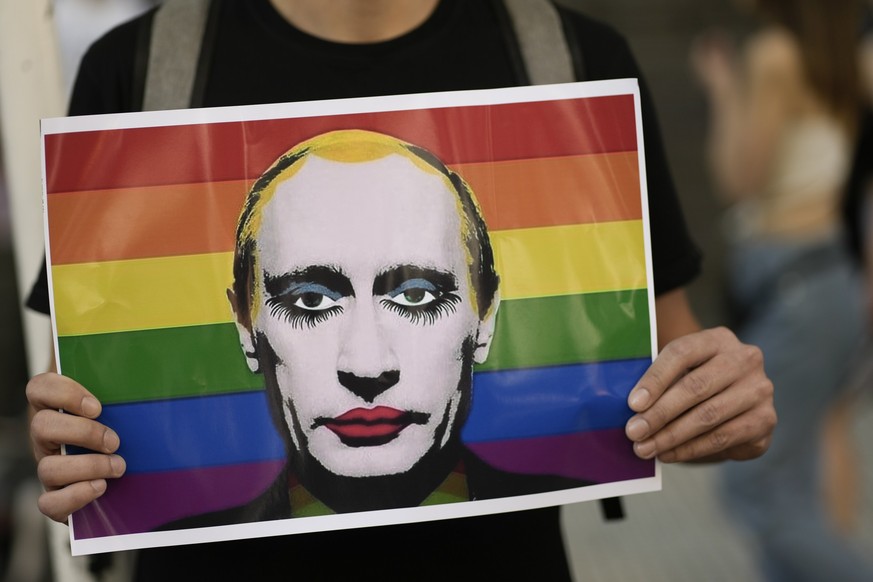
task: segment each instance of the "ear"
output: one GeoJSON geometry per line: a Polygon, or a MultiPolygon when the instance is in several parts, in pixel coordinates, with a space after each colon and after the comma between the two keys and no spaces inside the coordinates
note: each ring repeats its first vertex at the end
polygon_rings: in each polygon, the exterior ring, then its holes
{"type": "Polygon", "coordinates": [[[258,373],[260,368],[255,339],[251,327],[251,323],[248,317],[246,322],[241,318],[236,295],[229,287],[226,291],[227,297],[234,314],[234,318],[239,336],[241,348],[245,356],[248,367],[253,373],[258,373]]]}
{"type": "Polygon", "coordinates": [[[491,343],[495,330],[497,314],[500,302],[499,289],[495,294],[489,311],[481,321],[478,328],[474,353],[474,362],[480,364],[486,362],[489,352],[491,343]]]}

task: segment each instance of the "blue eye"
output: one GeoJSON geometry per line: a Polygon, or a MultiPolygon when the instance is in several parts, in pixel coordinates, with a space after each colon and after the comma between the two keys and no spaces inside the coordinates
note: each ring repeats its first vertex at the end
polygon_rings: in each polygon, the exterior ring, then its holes
{"type": "Polygon", "coordinates": [[[388,293],[389,300],[399,305],[407,307],[417,307],[426,305],[436,300],[439,292],[435,285],[424,279],[417,278],[405,281],[395,289],[388,293]]]}
{"type": "Polygon", "coordinates": [[[413,323],[433,324],[441,317],[454,312],[456,303],[460,302],[460,297],[450,290],[444,290],[429,280],[422,278],[412,278],[404,281],[386,294],[386,298],[381,301],[383,307],[408,319],[413,323]]]}

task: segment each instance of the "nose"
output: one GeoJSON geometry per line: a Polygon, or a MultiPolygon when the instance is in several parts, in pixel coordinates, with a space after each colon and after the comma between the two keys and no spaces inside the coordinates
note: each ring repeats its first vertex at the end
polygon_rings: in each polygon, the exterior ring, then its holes
{"type": "Polygon", "coordinates": [[[395,370],[386,371],[375,377],[364,377],[358,376],[353,373],[338,370],[338,378],[340,383],[346,388],[366,401],[372,403],[378,395],[395,385],[399,380],[399,371],[395,370]]]}
{"type": "Polygon", "coordinates": [[[391,347],[391,338],[378,322],[376,308],[373,303],[365,301],[356,302],[347,317],[343,332],[337,365],[337,377],[341,385],[367,402],[372,402],[379,395],[399,382],[400,374],[394,352],[391,347]]]}

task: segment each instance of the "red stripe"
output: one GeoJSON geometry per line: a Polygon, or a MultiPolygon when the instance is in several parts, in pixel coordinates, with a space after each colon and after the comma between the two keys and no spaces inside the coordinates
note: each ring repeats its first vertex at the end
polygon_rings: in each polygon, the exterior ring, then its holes
{"type": "Polygon", "coordinates": [[[368,129],[389,134],[427,148],[448,164],[632,151],[637,149],[632,94],[581,99],[344,115],[337,116],[97,131],[49,135],[45,137],[47,192],[53,193],[101,189],[234,180],[255,178],[274,160],[293,145],[315,135],[336,129],[351,128],[368,129]]]}

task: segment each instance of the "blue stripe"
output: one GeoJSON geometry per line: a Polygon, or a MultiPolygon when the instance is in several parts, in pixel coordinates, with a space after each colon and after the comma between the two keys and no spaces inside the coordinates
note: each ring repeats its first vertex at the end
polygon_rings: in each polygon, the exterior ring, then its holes
{"type": "Polygon", "coordinates": [[[286,457],[284,445],[276,430],[268,409],[264,391],[227,395],[105,406],[100,420],[117,431],[121,441],[120,453],[125,459],[130,473],[164,471],[278,459],[286,457]]]}
{"type": "Polygon", "coordinates": [[[649,358],[519,370],[479,373],[474,376],[474,395],[472,411],[463,432],[464,442],[476,442],[569,434],[576,432],[622,427],[632,414],[626,403],[627,394],[652,362],[649,358]]]}
{"type": "MultiPolygon", "coordinates": [[[[554,367],[478,373],[474,375],[474,402],[463,436],[466,443],[547,436],[621,427],[631,415],[626,403],[626,395],[648,366],[649,359],[640,359],[554,367]]],[[[118,431],[122,444],[119,453],[124,456],[130,473],[166,471],[280,459],[285,455],[283,442],[274,427],[263,391],[105,406],[101,421],[118,431]]]]}

